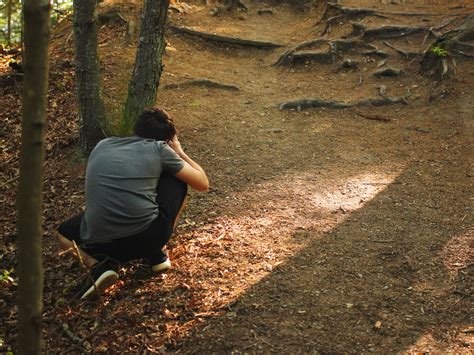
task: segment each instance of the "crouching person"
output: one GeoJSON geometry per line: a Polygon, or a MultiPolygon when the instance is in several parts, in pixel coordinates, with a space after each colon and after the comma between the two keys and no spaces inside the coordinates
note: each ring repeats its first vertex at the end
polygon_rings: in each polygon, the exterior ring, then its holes
{"type": "Polygon", "coordinates": [[[85,264],[91,268],[91,276],[85,280],[80,292],[80,297],[84,298],[95,292],[96,287],[100,293],[118,280],[119,265],[134,259],[147,259],[154,273],[167,270],[171,264],[165,248],[185,203],[188,185],[198,191],[207,191],[209,186],[208,179],[203,169],[184,152],[179,142],[175,125],[167,112],[158,108],[150,108],[141,113],[137,119],[134,128],[134,136],[122,138],[112,137],[100,141],[91,153],[87,164],[85,184],[86,208],[84,212],[62,223],[59,228],[59,242],[63,248],[71,250],[75,240],[85,264]]]}

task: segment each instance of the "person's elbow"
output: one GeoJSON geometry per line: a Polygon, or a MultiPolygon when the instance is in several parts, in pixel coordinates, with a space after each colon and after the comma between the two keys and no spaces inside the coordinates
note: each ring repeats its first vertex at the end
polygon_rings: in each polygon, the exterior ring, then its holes
{"type": "Polygon", "coordinates": [[[192,187],[199,192],[207,192],[209,189],[209,181],[206,175],[204,173],[204,175],[196,185],[192,187]]]}

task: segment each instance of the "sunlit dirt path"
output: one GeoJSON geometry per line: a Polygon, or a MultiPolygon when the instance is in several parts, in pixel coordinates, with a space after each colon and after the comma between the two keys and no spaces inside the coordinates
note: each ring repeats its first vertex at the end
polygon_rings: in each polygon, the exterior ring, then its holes
{"type": "MultiPolygon", "coordinates": [[[[393,57],[388,61],[407,68],[408,76],[384,81],[393,93],[404,93],[409,88],[418,94],[406,107],[391,107],[364,111],[384,115],[393,121],[388,124],[367,121],[350,112],[321,110],[285,113],[278,110],[278,103],[301,97],[321,97],[349,101],[372,96],[380,82],[372,80],[369,74],[378,63],[367,62],[361,73],[335,73],[334,67],[311,65],[283,69],[271,67],[278,54],[274,52],[220,49],[208,44],[175,37],[171,40],[178,50],[174,56],[179,64],[179,49],[199,53],[192,63],[185,62],[165,80],[176,83],[192,69],[191,77],[207,77],[240,87],[239,93],[224,93],[213,90],[183,90],[176,94],[163,94],[163,100],[188,128],[182,134],[210,168],[214,191],[194,203],[189,216],[212,216],[209,221],[184,233],[187,245],[176,247],[180,261],[191,277],[201,274],[209,304],[223,304],[216,315],[214,306],[202,314],[201,326],[171,349],[187,352],[394,352],[414,350],[465,351],[471,346],[463,331],[468,325],[470,301],[454,291],[468,287],[469,273],[456,271],[472,262],[472,200],[467,199],[471,182],[469,152],[472,125],[468,107],[470,82],[459,87],[459,101],[427,103],[432,83],[417,75],[417,67],[393,57]],[[361,75],[365,85],[356,85],[361,75]],[[205,247],[213,244],[218,246],[208,251],[205,247]],[[193,261],[185,260],[190,254],[195,256],[193,261]]],[[[316,31],[303,15],[285,12],[293,26],[277,26],[262,19],[244,35],[290,45],[311,38],[316,31]]],[[[201,17],[186,23],[206,30],[201,17]]],[[[219,30],[240,33],[225,21],[219,30]]],[[[403,10],[420,11],[420,7],[408,7],[403,10]]]]}

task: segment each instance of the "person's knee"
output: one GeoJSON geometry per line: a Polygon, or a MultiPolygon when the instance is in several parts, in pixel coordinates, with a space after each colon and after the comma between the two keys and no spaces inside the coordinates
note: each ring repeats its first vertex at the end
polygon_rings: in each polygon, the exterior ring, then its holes
{"type": "Polygon", "coordinates": [[[68,249],[72,247],[73,245],[72,241],[71,241],[60,234],[58,234],[57,237],[57,239],[59,243],[63,249],[68,249]]]}

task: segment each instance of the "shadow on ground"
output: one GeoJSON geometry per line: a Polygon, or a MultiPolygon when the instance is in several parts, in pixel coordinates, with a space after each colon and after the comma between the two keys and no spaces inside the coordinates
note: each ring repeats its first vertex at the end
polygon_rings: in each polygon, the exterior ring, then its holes
{"type": "MultiPolygon", "coordinates": [[[[221,317],[214,318],[195,331],[189,341],[185,340],[174,348],[186,352],[253,352],[320,352],[324,353],[377,351],[390,353],[414,349],[428,337],[434,339],[438,351],[449,351],[443,345],[462,328],[469,325],[472,308],[472,265],[465,267],[472,257],[471,203],[469,199],[468,164],[460,152],[441,153],[445,160],[439,165],[433,163],[433,156],[420,154],[420,159],[412,164],[381,192],[328,233],[320,234],[313,230],[295,230],[292,236],[310,241],[302,251],[274,269],[270,275],[248,289],[246,293],[226,309],[221,317]],[[375,230],[374,226],[384,226],[375,230]]],[[[470,345],[459,340],[459,347],[470,345]]]]}

